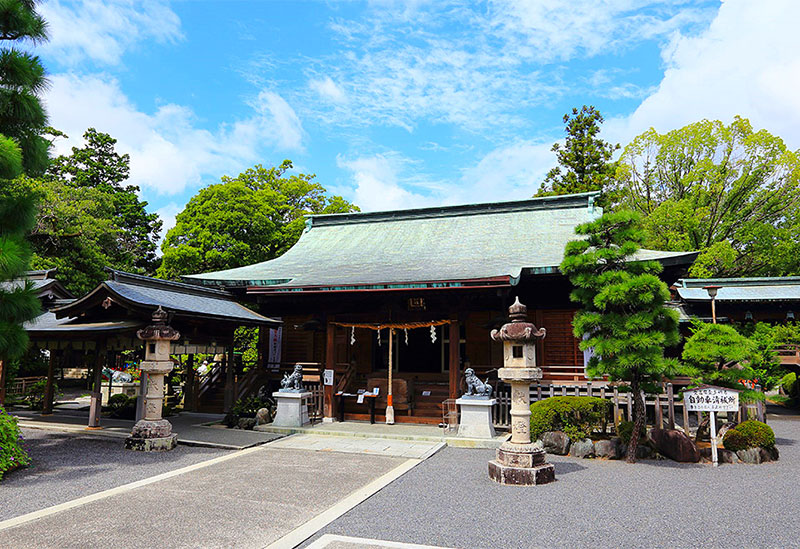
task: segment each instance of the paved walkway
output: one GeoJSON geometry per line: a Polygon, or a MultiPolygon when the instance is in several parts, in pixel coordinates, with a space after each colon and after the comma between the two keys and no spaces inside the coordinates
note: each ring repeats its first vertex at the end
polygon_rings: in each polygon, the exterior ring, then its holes
{"type": "Polygon", "coordinates": [[[424,459],[432,455],[446,445],[442,442],[394,440],[395,439],[379,438],[327,436],[309,434],[295,434],[269,444],[271,448],[280,448],[300,450],[365,454],[424,459]]]}
{"type": "Polygon", "coordinates": [[[326,524],[373,494],[417,464],[420,460],[328,452],[315,452],[272,448],[268,445],[235,452],[225,452],[214,459],[77,500],[0,523],[0,547],[29,548],[83,548],[88,546],[137,548],[168,547],[266,547],[294,547],[326,524]]]}
{"type": "MultiPolygon", "coordinates": [[[[283,434],[225,428],[221,426],[210,426],[204,424],[221,421],[224,416],[217,414],[201,414],[183,412],[177,415],[166,418],[172,423],[174,432],[178,433],[179,444],[214,447],[228,449],[242,449],[261,444],[280,438],[283,434]]],[[[88,412],[71,410],[67,411],[56,411],[53,415],[43,416],[38,412],[11,410],[11,414],[19,418],[21,427],[32,429],[60,430],[66,432],[77,432],[92,433],[98,436],[128,437],[135,422],[131,420],[122,420],[106,418],[101,419],[102,430],[86,432],[85,428],[88,423],[88,412]]]]}

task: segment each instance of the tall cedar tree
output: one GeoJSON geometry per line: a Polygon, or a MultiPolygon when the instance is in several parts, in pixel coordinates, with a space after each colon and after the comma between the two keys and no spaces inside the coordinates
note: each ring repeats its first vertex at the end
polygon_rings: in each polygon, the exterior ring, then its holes
{"type": "MultiPolygon", "coordinates": [[[[28,268],[31,251],[25,239],[35,220],[36,203],[34,194],[17,179],[22,173],[34,175],[42,173],[47,165],[48,142],[41,137],[46,121],[46,114],[37,96],[46,86],[43,67],[36,56],[6,46],[0,53],[0,281],[13,281],[21,277],[28,268]]],[[[27,348],[27,336],[21,324],[39,313],[39,303],[30,283],[23,283],[0,286],[0,405],[4,399],[5,371],[3,364],[22,355],[27,348]]],[[[0,40],[10,42],[21,40],[36,43],[46,40],[46,22],[35,12],[35,2],[31,0],[4,0],[0,5],[0,40]]]]}
{"type": "Polygon", "coordinates": [[[555,143],[551,150],[556,153],[559,165],[549,171],[537,194],[539,196],[561,195],[601,190],[605,189],[612,179],[616,170],[616,163],[610,161],[614,152],[619,148],[619,144],[613,145],[599,138],[600,126],[604,120],[602,114],[592,106],[584,105],[580,110],[573,108],[572,113],[564,115],[566,137],[565,144],[555,143]]]}
{"type": "Polygon", "coordinates": [[[634,427],[627,453],[627,462],[635,462],[637,444],[645,424],[645,408],[641,392],[653,383],[660,382],[663,376],[676,375],[680,367],[676,361],[664,359],[664,348],[679,343],[678,314],[664,306],[670,295],[666,285],[657,275],[663,269],[658,262],[633,260],[644,238],[639,215],[628,210],[605,214],[596,220],[577,226],[576,233],[586,237],[567,244],[561,270],[570,280],[574,287],[570,298],[583,306],[573,320],[574,336],[582,340],[579,347],[583,350],[592,349],[594,353],[587,367],[587,376],[592,377],[607,375],[610,379],[628,382],[634,399],[634,427]]]}

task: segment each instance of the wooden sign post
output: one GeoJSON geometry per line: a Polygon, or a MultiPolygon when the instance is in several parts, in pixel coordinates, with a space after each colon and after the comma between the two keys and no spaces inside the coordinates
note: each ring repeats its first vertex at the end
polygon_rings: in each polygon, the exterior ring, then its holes
{"type": "Polygon", "coordinates": [[[714,467],[718,466],[718,459],[716,427],[716,412],[724,412],[737,411],[739,404],[739,390],[706,385],[702,385],[696,388],[687,389],[683,395],[685,407],[688,411],[709,412],[710,416],[710,434],[712,458],[712,463],[714,467]]]}

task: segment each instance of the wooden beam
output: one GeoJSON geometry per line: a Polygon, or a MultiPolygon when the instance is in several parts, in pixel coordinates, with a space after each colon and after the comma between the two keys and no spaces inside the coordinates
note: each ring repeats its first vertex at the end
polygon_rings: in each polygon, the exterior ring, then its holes
{"type": "Polygon", "coordinates": [[[53,411],[54,389],[54,374],[56,358],[56,351],[51,349],[48,364],[48,368],[42,415],[51,415],[53,411]]]}
{"type": "Polygon", "coordinates": [[[184,409],[192,412],[196,411],[195,394],[195,389],[194,354],[188,354],[187,361],[185,366],[186,370],[186,375],[184,389],[184,409]]]}
{"type": "Polygon", "coordinates": [[[234,347],[232,344],[228,349],[225,368],[226,377],[224,391],[224,412],[226,413],[230,412],[235,400],[234,393],[234,371],[235,367],[234,352],[234,347]]]}
{"type": "MultiPolygon", "coordinates": [[[[326,323],[326,337],[325,360],[325,369],[331,370],[335,370],[335,332],[336,326],[332,324],[330,318],[326,323]]],[[[325,418],[331,418],[327,421],[332,421],[336,416],[336,410],[334,394],[334,386],[323,385],[323,413],[325,418]]]]}
{"type": "Polygon", "coordinates": [[[4,406],[5,400],[6,389],[5,388],[6,368],[4,366],[4,361],[0,358],[0,406],[4,406]]]}
{"type": "Polygon", "coordinates": [[[106,360],[106,342],[103,340],[96,343],[96,357],[94,371],[94,379],[92,388],[91,399],[88,427],[90,429],[100,429],[100,417],[102,405],[102,391],[101,387],[102,381],[102,370],[106,360]]]}
{"type": "Polygon", "coordinates": [[[461,376],[460,365],[460,337],[459,324],[458,320],[451,320],[449,324],[449,398],[454,399],[458,398],[459,384],[461,376]]]}

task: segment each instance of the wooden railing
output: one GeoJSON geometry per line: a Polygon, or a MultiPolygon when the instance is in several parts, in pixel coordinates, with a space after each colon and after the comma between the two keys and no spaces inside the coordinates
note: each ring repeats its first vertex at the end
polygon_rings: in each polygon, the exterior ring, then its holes
{"type": "MultiPolygon", "coordinates": [[[[633,396],[631,392],[622,392],[616,387],[611,387],[604,383],[599,385],[586,382],[581,384],[558,385],[554,384],[532,384],[530,390],[531,403],[555,396],[592,396],[611,400],[615,425],[621,418],[632,422],[633,410],[633,396]]],[[[690,414],[681,398],[674,389],[672,383],[664,383],[664,393],[654,394],[645,394],[645,405],[648,412],[648,418],[654,419],[649,423],[656,426],[665,426],[671,429],[679,427],[689,434],[691,429],[690,414]]],[[[510,385],[499,382],[493,397],[498,400],[493,409],[493,421],[496,428],[506,429],[510,427],[510,385]]],[[[763,400],[750,403],[741,403],[739,410],[736,414],[738,422],[752,417],[766,423],[765,406],[763,400]]],[[[701,414],[697,412],[697,423],[701,422],[701,414]]],[[[755,388],[760,391],[760,385],[755,388]]]]}
{"type": "Polygon", "coordinates": [[[46,376],[36,376],[32,377],[23,377],[15,378],[7,389],[7,395],[24,396],[30,387],[36,383],[47,379],[46,376]]]}
{"type": "Polygon", "coordinates": [[[775,348],[776,353],[782,365],[796,365],[800,366],[800,345],[783,345],[775,348]]]}

